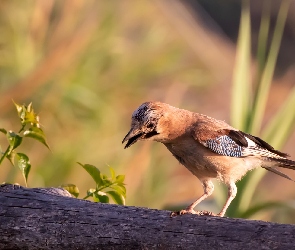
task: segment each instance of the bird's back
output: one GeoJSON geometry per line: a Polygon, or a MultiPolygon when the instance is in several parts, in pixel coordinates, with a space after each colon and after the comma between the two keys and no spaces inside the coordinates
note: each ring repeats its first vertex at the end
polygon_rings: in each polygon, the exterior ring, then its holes
{"type": "MultiPolygon", "coordinates": [[[[182,120],[182,127],[186,127],[186,131],[170,142],[164,143],[168,150],[174,155],[176,159],[200,179],[216,178],[226,183],[233,181],[235,182],[243,177],[248,171],[258,167],[263,167],[271,171],[269,168],[280,166],[294,169],[295,162],[285,158],[288,155],[274,149],[268,144],[259,138],[242,132],[234,128],[225,122],[194,112],[190,121],[182,120]]],[[[281,175],[279,171],[274,173],[281,175]]]]}

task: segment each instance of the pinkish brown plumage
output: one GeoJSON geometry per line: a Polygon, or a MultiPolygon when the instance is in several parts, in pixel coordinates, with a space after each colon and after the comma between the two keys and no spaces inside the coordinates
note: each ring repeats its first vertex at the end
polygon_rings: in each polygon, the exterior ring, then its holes
{"type": "MultiPolygon", "coordinates": [[[[271,146],[259,138],[243,132],[236,129],[224,122],[204,115],[173,107],[165,103],[157,102],[145,102],[132,114],[132,121],[130,130],[123,140],[123,143],[127,141],[125,148],[130,146],[139,140],[151,140],[163,143],[176,159],[197,177],[202,183],[204,190],[204,194],[198,199],[184,210],[173,214],[196,213],[194,207],[213,193],[214,187],[211,179],[218,179],[226,184],[228,188],[228,197],[226,202],[218,216],[223,216],[231,202],[235,198],[237,191],[235,182],[239,180],[249,171],[260,166],[287,179],[292,180],[292,179],[278,170],[277,167],[295,169],[295,162],[286,158],[288,155],[276,150],[271,146]]],[[[213,214],[209,212],[198,212],[198,214],[213,214]]]]}

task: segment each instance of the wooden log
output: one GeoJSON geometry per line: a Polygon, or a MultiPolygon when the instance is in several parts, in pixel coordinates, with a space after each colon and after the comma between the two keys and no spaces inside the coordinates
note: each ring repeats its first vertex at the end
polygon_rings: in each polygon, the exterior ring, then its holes
{"type": "Polygon", "coordinates": [[[128,249],[295,249],[295,225],[281,224],[240,219],[223,218],[206,216],[186,215],[170,218],[170,212],[153,209],[97,203],[73,198],[66,191],[56,188],[25,188],[18,186],[5,184],[0,186],[0,249],[128,249]]]}

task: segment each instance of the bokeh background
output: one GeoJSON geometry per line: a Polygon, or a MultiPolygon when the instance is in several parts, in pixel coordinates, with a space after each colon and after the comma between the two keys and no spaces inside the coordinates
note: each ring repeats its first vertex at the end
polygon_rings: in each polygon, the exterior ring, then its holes
{"type": "MultiPolygon", "coordinates": [[[[147,142],[139,142],[127,150],[123,150],[122,140],[129,129],[132,113],[141,103],[151,100],[159,100],[178,107],[205,114],[230,122],[232,83],[242,2],[234,0],[221,1],[205,0],[138,1],[94,0],[0,0],[0,127],[17,131],[19,122],[12,100],[20,104],[32,102],[35,110],[39,115],[52,152],[39,143],[29,139],[19,149],[30,157],[32,168],[28,181],[30,187],[57,186],[68,183],[75,183],[83,194],[94,185],[90,177],[76,162],[93,164],[107,174],[111,165],[117,174],[126,174],[127,205],[143,206],[160,209],[176,206],[186,206],[204,192],[199,181],[173,158],[162,144],[147,142]]],[[[295,83],[295,21],[294,16],[295,4],[291,2],[264,119],[265,124],[287,97],[295,83]]],[[[256,190],[253,201],[283,201],[292,205],[295,201],[295,186],[292,182],[267,172],[256,190]]],[[[257,40],[264,1],[251,1],[252,47],[253,57],[251,63],[254,70],[256,64],[254,56],[257,49],[257,40]]],[[[250,218],[295,224],[295,212],[291,209],[268,209],[250,218]]],[[[24,183],[20,172],[4,160],[0,170],[0,181],[24,183]]],[[[216,182],[215,194],[198,208],[211,208],[217,213],[226,197],[220,190],[223,185],[216,182]]],[[[295,159],[295,134],[293,130],[281,151],[288,152],[295,159]]],[[[271,9],[271,30],[273,29],[281,1],[268,1],[271,9]]],[[[7,144],[5,137],[1,135],[0,144],[3,151],[7,144]]],[[[284,171],[294,177],[295,172],[284,171]]]]}

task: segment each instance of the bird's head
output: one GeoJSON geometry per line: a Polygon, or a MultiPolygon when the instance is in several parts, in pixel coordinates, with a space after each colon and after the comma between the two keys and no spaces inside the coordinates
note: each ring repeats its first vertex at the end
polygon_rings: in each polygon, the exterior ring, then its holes
{"type": "Polygon", "coordinates": [[[132,117],[131,128],[125,137],[122,142],[123,143],[127,141],[125,148],[127,148],[139,140],[144,140],[148,139],[153,140],[157,140],[161,132],[158,125],[160,119],[164,113],[162,108],[163,104],[158,102],[146,102],[141,105],[133,112],[132,117]]]}

